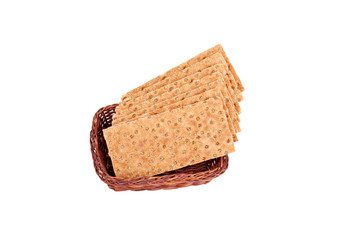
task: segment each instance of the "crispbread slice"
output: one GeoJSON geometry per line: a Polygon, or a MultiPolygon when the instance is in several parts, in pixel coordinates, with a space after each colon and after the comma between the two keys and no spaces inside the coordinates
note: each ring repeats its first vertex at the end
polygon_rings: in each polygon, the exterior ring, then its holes
{"type": "Polygon", "coordinates": [[[180,91],[171,95],[169,94],[162,96],[157,96],[158,99],[151,103],[145,102],[139,106],[135,107],[136,111],[133,111],[129,114],[125,114],[118,113],[113,116],[113,124],[116,124],[120,122],[126,121],[140,117],[145,114],[153,112],[165,106],[170,105],[202,93],[215,88],[220,88],[221,92],[224,99],[224,105],[229,115],[229,118],[234,127],[236,133],[241,131],[239,124],[239,120],[238,116],[234,111],[232,107],[232,103],[225,88],[222,80],[217,78],[210,75],[201,80],[202,85],[198,86],[198,87],[186,92],[180,91]]]}
{"type": "Polygon", "coordinates": [[[214,88],[219,85],[225,101],[225,107],[229,110],[230,118],[233,123],[236,132],[240,132],[241,130],[239,126],[239,118],[234,109],[230,98],[227,90],[218,72],[216,72],[211,75],[207,76],[200,80],[198,79],[191,82],[174,91],[167,92],[163,94],[144,102],[137,105],[129,108],[128,111],[122,110],[123,112],[118,111],[113,117],[113,124],[120,122],[123,117],[130,114],[134,117],[138,114],[142,114],[143,110],[150,107],[156,108],[160,102],[167,100],[170,104],[176,102],[179,98],[183,99],[206,91],[214,88]],[[192,87],[194,84],[196,88],[192,87]]]}
{"type": "Polygon", "coordinates": [[[221,99],[213,98],[205,101],[197,103],[143,118],[134,121],[118,124],[103,130],[105,138],[116,176],[123,178],[127,178],[147,176],[151,176],[222,156],[235,151],[234,145],[226,120],[221,99]]]}
{"type": "Polygon", "coordinates": [[[134,98],[154,89],[151,86],[164,82],[166,85],[171,75],[176,77],[180,74],[180,78],[188,75],[194,73],[194,69],[192,65],[196,66],[196,65],[200,66],[200,70],[207,67],[211,66],[211,59],[219,59],[218,63],[221,63],[225,61],[231,75],[235,74],[233,77],[235,81],[235,89],[237,89],[236,94],[241,101],[242,97],[241,92],[244,90],[240,80],[236,74],[234,69],[222,48],[220,44],[204,52],[174,68],[168,71],[164,74],[157,77],[147,82],[139,87],[132,90],[123,96],[122,99],[124,101],[134,98]]]}
{"type": "Polygon", "coordinates": [[[200,79],[194,76],[184,78],[180,80],[166,85],[162,87],[164,91],[163,90],[161,94],[157,94],[159,90],[155,90],[151,92],[147,93],[147,101],[137,101],[137,99],[120,104],[116,108],[116,113],[115,117],[120,117],[123,115],[127,115],[141,109],[146,108],[159,102],[172,97],[191,90],[198,87],[220,79],[223,83],[223,78],[219,72],[214,72],[200,79]]]}
{"type": "Polygon", "coordinates": [[[149,99],[146,101],[138,103],[135,105],[130,104],[124,109],[118,110],[119,106],[116,109],[116,113],[113,118],[114,124],[120,122],[123,117],[132,113],[135,117],[134,112],[142,109],[147,108],[157,103],[167,99],[172,98],[182,93],[186,93],[185,97],[190,96],[192,89],[202,87],[198,91],[198,93],[206,91],[220,85],[222,93],[225,99],[225,106],[228,110],[230,114],[231,119],[234,125],[236,132],[239,132],[240,130],[238,123],[239,120],[237,115],[235,112],[232,101],[225,86],[225,84],[221,75],[218,71],[201,79],[191,80],[185,81],[189,83],[187,83],[178,88],[177,89],[175,83],[164,86],[168,91],[160,95],[156,96],[155,93],[151,93],[154,97],[149,99]]]}
{"type": "Polygon", "coordinates": [[[239,89],[241,93],[242,92],[244,91],[244,88],[240,79],[236,73],[235,69],[234,68],[226,54],[221,45],[219,44],[214,47],[214,51],[216,52],[220,52],[224,58],[227,63],[228,67],[234,78],[236,83],[237,83],[237,89],[239,89]]]}
{"type": "MultiPolygon", "coordinates": [[[[114,120],[112,124],[115,125],[119,123],[124,122],[133,121],[147,116],[152,115],[158,114],[166,111],[171,110],[188,105],[195,104],[193,103],[200,102],[212,98],[217,97],[223,101],[223,107],[225,104],[224,98],[221,92],[221,86],[217,86],[212,89],[198,94],[190,97],[185,98],[182,100],[179,99],[179,97],[174,97],[170,99],[160,102],[154,106],[144,109],[140,110],[133,114],[128,115],[120,119],[114,120]]],[[[226,119],[228,123],[230,131],[232,134],[234,142],[238,141],[235,128],[230,116],[228,109],[224,107],[225,115],[226,115],[226,119]]]]}
{"type": "Polygon", "coordinates": [[[235,96],[234,100],[237,99],[236,102],[243,99],[241,92],[237,91],[237,84],[229,69],[228,69],[226,61],[223,56],[219,53],[215,53],[199,62],[193,64],[180,71],[175,72],[174,74],[166,77],[166,78],[159,81],[145,88],[144,91],[140,91],[131,96],[131,99],[139,98],[144,97],[145,94],[157,89],[168,84],[178,80],[189,76],[195,74],[200,74],[205,75],[201,72],[210,67],[219,64],[224,66],[225,70],[222,70],[223,76],[225,80],[230,81],[227,85],[228,89],[233,91],[235,96]]]}
{"type": "Polygon", "coordinates": [[[128,93],[123,96],[122,101],[127,102],[128,100],[137,98],[142,96],[147,93],[155,90],[160,87],[168,84],[193,74],[199,72],[204,69],[217,64],[222,64],[226,65],[226,62],[224,58],[220,53],[216,53],[197,62],[191,65],[186,65],[182,64],[175,68],[173,68],[177,71],[169,71],[164,74],[157,77],[149,81],[137,88],[129,92],[134,92],[130,95],[126,96],[128,93]],[[140,91],[133,91],[137,89],[140,89],[140,91]]]}
{"type": "Polygon", "coordinates": [[[130,99],[122,104],[120,103],[116,110],[117,113],[124,112],[124,108],[129,108],[129,106],[133,106],[138,109],[140,103],[145,101],[150,100],[156,95],[160,95],[166,92],[171,91],[176,88],[178,88],[185,84],[186,84],[194,80],[200,79],[208,75],[210,75],[217,71],[221,73],[224,80],[226,86],[232,99],[232,103],[234,104],[235,109],[237,113],[240,113],[240,108],[237,97],[235,96],[235,92],[231,86],[230,79],[232,77],[231,73],[229,76],[228,70],[226,65],[222,64],[216,64],[200,71],[196,73],[175,81],[169,81],[167,85],[162,85],[158,84],[157,88],[150,87],[147,89],[154,89],[154,90],[132,99],[130,99]]]}

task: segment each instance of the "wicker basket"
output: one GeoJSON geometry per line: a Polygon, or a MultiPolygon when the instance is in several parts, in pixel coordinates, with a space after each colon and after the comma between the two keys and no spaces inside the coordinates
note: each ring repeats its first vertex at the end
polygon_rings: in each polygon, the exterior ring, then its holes
{"type": "Polygon", "coordinates": [[[150,177],[142,177],[126,179],[115,177],[111,161],[103,134],[102,130],[112,125],[112,117],[115,112],[116,103],[99,109],[94,116],[92,124],[92,129],[90,135],[90,139],[91,151],[96,172],[102,181],[106,183],[108,187],[116,191],[132,190],[136,191],[145,190],[172,189],[189,186],[205,184],[225,172],[228,166],[228,157],[227,155],[176,170],[150,177]]]}

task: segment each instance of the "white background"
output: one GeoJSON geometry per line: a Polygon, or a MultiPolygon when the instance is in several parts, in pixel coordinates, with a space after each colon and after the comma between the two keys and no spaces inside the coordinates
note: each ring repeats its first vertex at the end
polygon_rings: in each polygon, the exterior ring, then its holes
{"type": "Polygon", "coordinates": [[[144,1],[0,1],[1,159],[1,195],[0,199],[1,239],[277,239],[360,239],[360,135],[359,98],[360,64],[359,5],[356,1],[144,1]],[[166,191],[116,192],[109,189],[95,173],[90,152],[89,135],[93,115],[100,107],[118,102],[123,94],[143,83],[218,43],[222,44],[245,86],[241,118],[242,131],[236,144],[236,153],[230,154],[230,169],[207,185],[166,191]]]}

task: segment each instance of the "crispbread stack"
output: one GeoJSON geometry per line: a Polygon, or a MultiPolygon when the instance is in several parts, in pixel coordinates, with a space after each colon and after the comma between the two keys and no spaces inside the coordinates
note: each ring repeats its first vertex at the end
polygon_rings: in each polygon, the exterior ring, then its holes
{"type": "Polygon", "coordinates": [[[116,112],[113,118],[112,126],[103,131],[116,176],[124,178],[141,177],[148,177],[225,155],[235,151],[234,142],[238,141],[236,134],[241,131],[239,124],[239,115],[241,110],[239,104],[243,97],[241,93],[244,89],[240,80],[221,46],[217,45],[182,64],[153,79],[124,95],[121,102],[116,108],[116,112]]]}

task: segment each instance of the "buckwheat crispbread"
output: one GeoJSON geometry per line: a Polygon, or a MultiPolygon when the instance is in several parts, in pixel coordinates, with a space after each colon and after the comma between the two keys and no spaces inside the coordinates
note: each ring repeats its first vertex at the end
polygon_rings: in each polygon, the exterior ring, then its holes
{"type": "MultiPolygon", "coordinates": [[[[122,99],[123,101],[127,101],[127,100],[143,94],[145,92],[146,94],[147,88],[159,82],[164,81],[166,82],[169,76],[176,75],[180,72],[185,70],[185,72],[188,71],[190,66],[203,60],[208,61],[205,59],[210,57],[219,53],[226,62],[227,66],[228,66],[229,70],[233,76],[236,83],[236,90],[237,88],[236,95],[241,96],[241,93],[244,89],[241,82],[234,69],[228,58],[225,53],[221,45],[216,45],[216,46],[201,53],[195,57],[168,71],[164,74],[157,77],[147,82],[139,87],[132,90],[123,96],[122,99]]],[[[239,97],[240,100],[243,97],[239,97]]],[[[210,64],[206,67],[211,66],[210,64]]]]}
{"type": "MultiPolygon", "coordinates": [[[[156,107],[153,106],[145,109],[140,110],[136,115],[131,114],[120,119],[114,120],[112,124],[115,125],[122,122],[127,122],[136,120],[147,116],[152,115],[158,114],[166,111],[171,110],[199,102],[212,98],[216,97],[222,100],[223,106],[225,106],[225,100],[221,92],[221,87],[217,85],[217,87],[201,93],[185,98],[175,97],[158,103],[156,107]]],[[[226,116],[226,120],[228,123],[230,131],[233,137],[234,142],[238,141],[236,134],[237,131],[235,130],[234,125],[237,124],[237,128],[239,123],[233,123],[228,110],[226,107],[224,107],[225,114],[226,116]]]]}
{"type": "Polygon", "coordinates": [[[238,102],[238,98],[235,96],[235,92],[231,86],[230,80],[232,76],[231,73],[229,76],[228,70],[226,66],[222,64],[218,64],[211,66],[200,71],[196,73],[177,80],[173,79],[164,85],[158,85],[155,89],[153,85],[147,89],[153,89],[152,91],[145,93],[141,96],[130,99],[122,104],[118,104],[120,105],[116,108],[116,112],[118,115],[127,111],[123,109],[134,107],[133,108],[139,109],[139,104],[145,101],[150,100],[156,96],[180,87],[185,84],[202,78],[208,75],[210,75],[217,71],[220,72],[224,80],[225,84],[232,99],[236,112],[240,114],[240,107],[238,102]]]}
{"type": "Polygon", "coordinates": [[[137,101],[137,99],[132,100],[127,102],[123,104],[119,104],[116,108],[116,115],[119,116],[123,115],[127,115],[137,110],[142,109],[159,102],[170,97],[189,91],[200,86],[205,85],[209,83],[214,81],[221,80],[221,82],[224,82],[223,78],[219,72],[214,72],[209,75],[207,75],[200,79],[195,76],[190,76],[168,84],[164,86],[159,89],[151,91],[146,94],[146,101],[137,101]],[[158,94],[158,91],[161,91],[161,94],[158,94]]]}
{"type": "Polygon", "coordinates": [[[221,75],[218,71],[201,79],[183,81],[184,85],[175,85],[175,83],[169,84],[163,87],[168,92],[164,92],[160,95],[156,96],[154,91],[147,94],[155,97],[150,98],[146,101],[139,103],[135,103],[137,105],[129,104],[127,108],[118,111],[118,105],[116,112],[117,112],[113,117],[113,124],[116,124],[122,121],[121,119],[128,115],[132,114],[134,118],[138,115],[134,112],[148,108],[152,106],[157,106],[156,104],[167,99],[173,98],[179,95],[186,94],[181,97],[189,97],[202,92],[206,91],[215,87],[220,86],[221,91],[225,100],[225,106],[228,110],[236,132],[240,131],[238,115],[235,112],[233,104],[221,75]]]}
{"type": "Polygon", "coordinates": [[[197,103],[143,118],[134,121],[118,124],[108,128],[103,131],[113,165],[115,173],[117,177],[126,178],[146,176],[151,176],[222,156],[235,151],[234,146],[229,128],[227,124],[222,102],[219,98],[212,98],[205,101],[197,103]]]}
{"type": "Polygon", "coordinates": [[[227,63],[229,69],[232,74],[233,78],[234,77],[237,84],[237,88],[242,92],[244,91],[244,88],[240,79],[236,73],[235,69],[234,68],[229,59],[225,53],[225,52],[220,44],[214,47],[214,51],[216,52],[220,52],[224,58],[227,63]]]}

